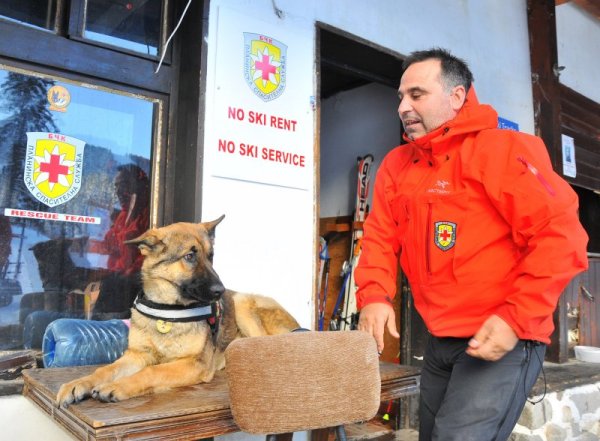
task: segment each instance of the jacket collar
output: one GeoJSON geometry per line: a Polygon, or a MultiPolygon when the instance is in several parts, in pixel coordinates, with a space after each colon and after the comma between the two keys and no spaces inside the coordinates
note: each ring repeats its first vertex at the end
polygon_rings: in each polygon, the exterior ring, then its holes
{"type": "Polygon", "coordinates": [[[497,113],[491,106],[479,103],[474,86],[471,86],[463,105],[456,117],[448,121],[438,128],[413,141],[404,134],[404,140],[415,147],[422,153],[426,153],[422,150],[428,150],[435,155],[444,151],[450,146],[448,140],[455,136],[475,132],[485,129],[496,128],[498,123],[498,117],[497,113]]]}

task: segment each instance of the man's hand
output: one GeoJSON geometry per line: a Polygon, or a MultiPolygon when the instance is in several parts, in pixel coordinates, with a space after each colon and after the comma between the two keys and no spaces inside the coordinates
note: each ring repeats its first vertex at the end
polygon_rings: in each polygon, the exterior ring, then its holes
{"type": "Polygon", "coordinates": [[[366,331],[375,338],[377,345],[378,352],[381,354],[384,347],[384,328],[387,326],[388,331],[392,337],[399,338],[400,336],[396,328],[395,313],[391,305],[380,303],[372,303],[363,307],[360,311],[359,317],[358,330],[366,331]]]}
{"type": "Polygon", "coordinates": [[[514,349],[519,339],[513,329],[502,319],[498,316],[492,314],[485,322],[469,342],[469,345],[466,351],[468,355],[485,360],[492,361],[496,361],[502,358],[508,352],[514,349]]]}

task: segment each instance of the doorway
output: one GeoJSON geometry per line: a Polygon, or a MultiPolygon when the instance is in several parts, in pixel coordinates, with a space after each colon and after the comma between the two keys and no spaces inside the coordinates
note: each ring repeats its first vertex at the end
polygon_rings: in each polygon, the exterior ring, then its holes
{"type": "MultiPolygon", "coordinates": [[[[317,270],[318,279],[317,322],[325,331],[333,320],[350,320],[338,312],[343,307],[344,281],[341,268],[351,255],[353,216],[355,210],[358,177],[357,158],[370,154],[374,158],[370,173],[370,189],[368,201],[370,207],[375,176],[383,156],[402,141],[402,127],[396,111],[398,104],[397,89],[401,72],[402,57],[398,54],[352,35],[320,23],[317,31],[320,124],[319,181],[318,192],[319,240],[325,239],[328,253],[327,264],[317,270]]],[[[425,327],[413,307],[410,288],[399,274],[398,294],[395,298],[397,325],[401,332],[401,342],[387,336],[381,360],[419,365],[424,347],[425,327]]]]}

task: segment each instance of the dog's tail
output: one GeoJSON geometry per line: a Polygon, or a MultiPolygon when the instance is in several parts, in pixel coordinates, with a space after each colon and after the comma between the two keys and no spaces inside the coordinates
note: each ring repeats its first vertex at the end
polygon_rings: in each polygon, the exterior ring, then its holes
{"type": "Polygon", "coordinates": [[[220,318],[216,341],[216,346],[217,350],[223,352],[227,347],[238,335],[238,329],[235,314],[235,303],[233,299],[233,292],[226,290],[221,299],[222,306],[221,307],[221,316],[220,318]]]}

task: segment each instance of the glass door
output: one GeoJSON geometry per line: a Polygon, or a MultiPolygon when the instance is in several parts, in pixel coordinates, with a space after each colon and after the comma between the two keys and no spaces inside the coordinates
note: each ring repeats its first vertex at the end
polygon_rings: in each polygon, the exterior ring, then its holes
{"type": "Polygon", "coordinates": [[[67,317],[102,319],[127,317],[133,300],[139,289],[139,272],[141,257],[136,247],[125,244],[125,240],[137,237],[149,227],[153,155],[157,155],[159,136],[155,133],[161,110],[161,100],[64,80],[0,66],[0,349],[40,348],[45,325],[56,318],[67,317]]]}

